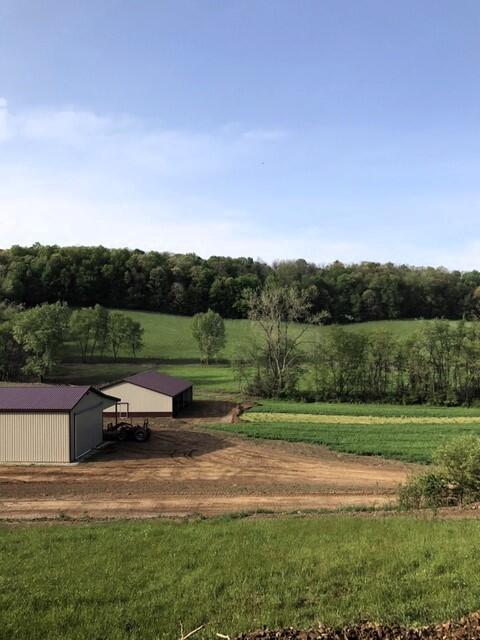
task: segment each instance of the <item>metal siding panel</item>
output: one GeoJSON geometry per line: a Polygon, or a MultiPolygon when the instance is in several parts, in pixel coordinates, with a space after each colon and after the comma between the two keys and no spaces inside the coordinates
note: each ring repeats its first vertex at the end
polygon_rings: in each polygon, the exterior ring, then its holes
{"type": "Polygon", "coordinates": [[[69,462],[69,413],[10,413],[0,413],[0,462],[69,462]]]}
{"type": "MultiPolygon", "coordinates": [[[[121,399],[121,402],[129,402],[129,412],[133,414],[138,413],[148,414],[150,412],[155,413],[162,412],[171,413],[173,408],[173,398],[154,391],[149,390],[127,382],[123,382],[109,388],[108,393],[121,399]]],[[[114,411],[114,406],[110,409],[106,409],[107,413],[114,411]]]]}
{"type": "Polygon", "coordinates": [[[111,404],[94,393],[88,393],[78,404],[72,412],[74,441],[74,457],[77,458],[83,454],[101,444],[103,440],[103,431],[102,427],[103,415],[103,410],[111,404]]]}

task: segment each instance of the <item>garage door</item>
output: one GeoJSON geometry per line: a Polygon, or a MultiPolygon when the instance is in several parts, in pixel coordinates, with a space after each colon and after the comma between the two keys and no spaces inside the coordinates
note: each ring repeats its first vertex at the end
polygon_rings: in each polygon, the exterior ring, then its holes
{"type": "Polygon", "coordinates": [[[102,405],[98,407],[87,409],[79,413],[74,413],[74,457],[76,459],[97,446],[103,441],[102,426],[102,405]]]}

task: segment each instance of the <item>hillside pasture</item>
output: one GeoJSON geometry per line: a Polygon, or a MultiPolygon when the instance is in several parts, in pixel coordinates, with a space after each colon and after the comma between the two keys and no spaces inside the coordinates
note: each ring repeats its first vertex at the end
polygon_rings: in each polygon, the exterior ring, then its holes
{"type": "MultiPolygon", "coordinates": [[[[126,315],[140,323],[144,329],[144,346],[139,355],[140,359],[154,360],[167,363],[192,363],[199,362],[199,351],[192,334],[191,324],[193,318],[152,312],[119,310],[126,315]]],[[[392,320],[360,323],[343,325],[346,330],[365,333],[381,329],[388,330],[401,338],[407,337],[421,326],[422,320],[392,320]]],[[[248,320],[233,320],[225,319],[226,333],[226,346],[219,356],[220,360],[227,361],[231,360],[239,346],[245,343],[251,333],[254,329],[254,325],[248,320]]],[[[304,338],[305,346],[314,342],[322,335],[331,330],[331,326],[309,326],[304,338]]],[[[71,342],[67,347],[65,360],[80,360],[79,348],[71,342]]],[[[124,350],[120,352],[120,358],[130,358],[131,354],[124,350]]]]}

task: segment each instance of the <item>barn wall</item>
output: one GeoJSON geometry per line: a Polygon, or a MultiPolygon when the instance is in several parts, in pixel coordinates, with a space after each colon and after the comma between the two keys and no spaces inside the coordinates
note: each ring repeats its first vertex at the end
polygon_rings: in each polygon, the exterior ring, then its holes
{"type": "MultiPolygon", "coordinates": [[[[105,389],[106,393],[121,399],[121,402],[127,402],[129,405],[129,411],[131,415],[152,415],[159,414],[170,415],[172,412],[172,398],[168,396],[149,390],[127,382],[122,382],[105,389]]],[[[114,410],[114,406],[106,410],[106,415],[111,415],[114,410]]]]}
{"type": "Polygon", "coordinates": [[[0,414],[0,462],[50,462],[54,463],[69,462],[70,458],[69,441],[69,413],[28,412],[6,412],[0,414]]]}
{"type": "Polygon", "coordinates": [[[103,439],[102,423],[103,421],[103,410],[112,405],[111,402],[92,392],[88,392],[79,402],[74,408],[71,413],[71,460],[75,459],[102,443],[103,439]]]}

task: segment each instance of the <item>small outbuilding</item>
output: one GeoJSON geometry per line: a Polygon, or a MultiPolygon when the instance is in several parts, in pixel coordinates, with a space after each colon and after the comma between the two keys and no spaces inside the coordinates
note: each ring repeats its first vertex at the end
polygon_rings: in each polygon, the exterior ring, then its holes
{"type": "Polygon", "coordinates": [[[103,411],[108,407],[118,402],[118,398],[106,394],[90,386],[59,386],[17,386],[0,388],[0,463],[66,463],[75,461],[103,442],[103,411]]]}
{"type": "Polygon", "coordinates": [[[108,409],[103,414],[108,416],[157,417],[169,417],[176,416],[179,411],[191,404],[193,396],[192,382],[159,373],[153,370],[140,373],[127,377],[120,381],[110,383],[102,387],[102,391],[106,391],[121,399],[116,407],[116,413],[108,409]]]}

